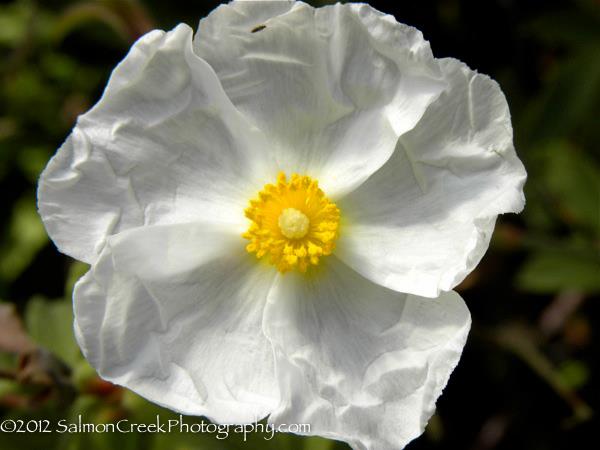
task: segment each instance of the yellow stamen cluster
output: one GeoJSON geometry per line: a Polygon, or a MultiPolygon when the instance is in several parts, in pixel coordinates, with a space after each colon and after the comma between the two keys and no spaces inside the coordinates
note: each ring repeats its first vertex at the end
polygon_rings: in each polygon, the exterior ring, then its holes
{"type": "Polygon", "coordinates": [[[253,222],[243,237],[251,241],[246,248],[249,253],[256,253],[257,259],[267,255],[271,264],[275,265],[281,273],[296,269],[304,273],[310,265],[317,265],[321,257],[332,254],[338,234],[340,212],[336,205],[329,200],[318,186],[318,182],[309,177],[294,174],[288,182],[284,173],[279,173],[276,184],[267,184],[254,200],[250,200],[250,206],[245,211],[245,215],[253,222]]]}

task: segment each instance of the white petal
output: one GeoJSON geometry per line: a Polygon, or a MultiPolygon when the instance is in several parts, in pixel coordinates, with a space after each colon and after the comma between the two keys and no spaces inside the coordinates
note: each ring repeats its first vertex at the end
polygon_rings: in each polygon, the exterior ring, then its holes
{"type": "Polygon", "coordinates": [[[470,315],[462,299],[454,292],[445,293],[435,300],[398,293],[370,282],[332,256],[324,273],[312,279],[292,274],[278,277],[269,296],[265,312],[264,330],[275,348],[275,370],[280,384],[281,404],[272,412],[269,421],[277,424],[284,423],[310,424],[310,433],[348,442],[354,449],[399,449],[421,434],[435,407],[435,403],[460,357],[470,326],[470,315]]]}
{"type": "Polygon", "coordinates": [[[445,87],[437,62],[433,58],[429,45],[418,30],[396,22],[392,16],[382,14],[365,4],[327,6],[317,9],[301,2],[277,2],[237,1],[221,6],[201,21],[194,43],[198,53],[214,68],[228,96],[237,107],[270,138],[280,166],[286,173],[300,173],[316,177],[329,197],[336,198],[355,188],[390,157],[399,135],[415,126],[427,107],[445,87]]]}
{"type": "Polygon", "coordinates": [[[185,414],[202,415],[220,423],[247,423],[259,420],[269,413],[278,400],[277,386],[274,378],[272,348],[260,329],[266,297],[273,280],[273,271],[266,271],[246,254],[239,236],[208,225],[186,224],[150,226],[124,232],[111,237],[93,268],[78,282],[74,293],[75,325],[77,338],[85,356],[104,379],[125,386],[154,402],[185,414]]]}
{"type": "Polygon", "coordinates": [[[441,64],[452,86],[428,110],[415,129],[401,137],[395,153],[386,164],[365,183],[338,203],[346,219],[337,247],[337,254],[342,260],[369,279],[397,291],[432,297],[438,296],[441,290],[451,290],[477,265],[487,249],[497,215],[508,212],[519,212],[524,206],[523,185],[527,175],[512,145],[512,130],[507,103],[498,85],[487,76],[478,74],[456,60],[444,59],[441,64]]]}
{"type": "Polygon", "coordinates": [[[194,54],[192,47],[192,31],[187,25],[181,25],[170,32],[154,31],[142,37],[114,71],[101,100],[92,110],[80,117],[72,134],[50,162],[40,179],[38,194],[39,210],[48,231],[60,250],[78,259],[92,263],[104,245],[106,237],[132,227],[160,223],[173,223],[200,218],[246,226],[243,211],[247,202],[265,183],[265,178],[274,178],[277,169],[266,161],[265,142],[260,132],[248,125],[225,95],[215,74],[207,63],[194,54]]]}

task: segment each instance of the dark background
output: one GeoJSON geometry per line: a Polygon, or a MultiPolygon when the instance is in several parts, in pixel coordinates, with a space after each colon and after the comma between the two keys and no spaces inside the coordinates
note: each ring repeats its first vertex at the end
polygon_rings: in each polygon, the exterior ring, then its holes
{"type": "MultiPolygon", "coordinates": [[[[598,448],[594,415],[600,406],[599,364],[600,220],[600,1],[441,0],[413,2],[371,2],[372,6],[422,30],[437,57],[453,56],[500,82],[511,108],[517,150],[529,173],[525,213],[500,218],[488,255],[459,288],[473,315],[473,328],[462,359],[438,404],[438,411],[422,437],[409,445],[411,450],[434,449],[579,449],[598,448]]],[[[153,406],[133,394],[99,380],[81,356],[72,337],[70,297],[73,283],[87,268],[58,253],[46,235],[35,210],[35,188],[40,171],[68,134],[76,118],[98,100],[110,73],[137,37],[152,28],[172,29],[180,21],[196,27],[198,21],[219,3],[211,1],[49,0],[0,1],[0,412],[5,419],[75,419],[80,413],[86,421],[109,422],[122,418],[151,423],[157,413],[168,419],[172,414],[153,406]]],[[[268,442],[258,433],[245,443],[238,437],[218,441],[214,435],[110,435],[9,434],[0,432],[0,449],[143,449],[343,449],[345,445],[322,439],[282,435],[268,442]]]]}

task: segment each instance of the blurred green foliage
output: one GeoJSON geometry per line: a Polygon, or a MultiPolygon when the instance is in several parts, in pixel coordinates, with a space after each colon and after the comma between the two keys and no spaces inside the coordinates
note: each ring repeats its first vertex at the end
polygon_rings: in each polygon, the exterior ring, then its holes
{"type": "MultiPolygon", "coordinates": [[[[521,216],[500,218],[489,254],[460,288],[474,316],[473,334],[462,361],[425,435],[410,448],[537,449],[583,448],[592,434],[593,412],[600,404],[600,390],[592,381],[599,371],[598,302],[600,291],[600,11],[597,0],[535,2],[439,0],[411,5],[371,4],[424,31],[437,56],[455,56],[497,79],[506,93],[513,115],[516,147],[528,170],[527,207],[521,216]]],[[[74,283],[88,268],[59,254],[48,239],[35,208],[35,191],[38,174],[69,132],[77,117],[97,101],[110,72],[136,38],[153,27],[171,28],[181,20],[193,25],[218,3],[212,2],[109,0],[15,0],[0,4],[0,231],[0,372],[0,411],[4,418],[77,421],[79,414],[89,422],[106,423],[126,418],[132,422],[152,423],[158,414],[164,422],[177,416],[149,403],[132,393],[101,380],[82,357],[73,336],[71,298],[74,283]]],[[[245,442],[236,434],[223,441],[209,434],[112,434],[0,433],[0,449],[69,449],[293,449],[322,450],[346,447],[326,439],[279,435],[270,441],[256,432],[245,442]]],[[[199,422],[199,418],[185,418],[188,423],[199,422]]]]}

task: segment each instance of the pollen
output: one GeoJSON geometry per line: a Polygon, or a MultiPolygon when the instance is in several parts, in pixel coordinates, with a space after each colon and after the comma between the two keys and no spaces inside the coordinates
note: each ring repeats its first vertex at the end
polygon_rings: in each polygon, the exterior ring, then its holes
{"type": "Polygon", "coordinates": [[[266,184],[244,213],[251,222],[249,228],[242,236],[250,241],[246,248],[249,253],[254,253],[259,260],[264,257],[282,273],[295,270],[305,273],[310,266],[318,265],[321,258],[333,252],[339,229],[340,212],[336,205],[328,199],[318,185],[317,181],[307,176],[293,174],[289,180],[284,173],[279,173],[276,184],[266,184]]]}
{"type": "Polygon", "coordinates": [[[310,221],[306,215],[300,211],[294,208],[285,208],[278,217],[278,224],[281,232],[287,239],[299,239],[304,237],[308,232],[310,224],[310,221]]]}

